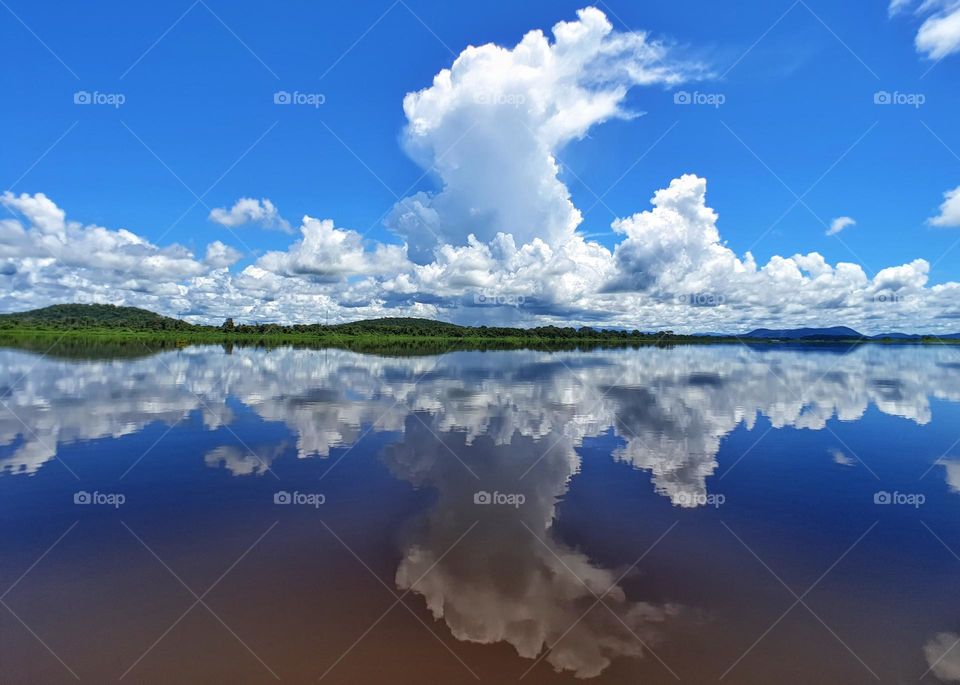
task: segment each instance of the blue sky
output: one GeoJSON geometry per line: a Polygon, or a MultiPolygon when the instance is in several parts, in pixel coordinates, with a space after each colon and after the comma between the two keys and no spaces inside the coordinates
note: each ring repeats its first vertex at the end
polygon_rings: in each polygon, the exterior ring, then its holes
{"type": "MultiPolygon", "coordinates": [[[[125,228],[161,249],[178,244],[198,258],[214,240],[238,251],[227,273],[237,275],[271,251],[287,251],[305,214],[360,234],[369,252],[384,244],[402,246],[408,238],[383,222],[401,197],[441,191],[444,181],[410,156],[403,96],[423,89],[469,45],[515,46],[528,31],[573,21],[585,3],[552,2],[457,4],[413,0],[341,4],[220,2],[70,4],[5,0],[0,31],[8,66],[0,75],[7,98],[0,121],[9,134],[0,161],[1,182],[18,197],[42,193],[82,226],[125,228]],[[212,208],[230,208],[240,198],[269,198],[295,233],[250,226],[225,227],[208,219],[212,208]],[[315,95],[323,104],[276,105],[277,91],[315,95]],[[91,93],[123,104],[75,104],[76,92],[91,93]]],[[[706,180],[706,204],[717,212],[720,241],[741,259],[750,250],[760,267],[775,257],[816,252],[829,264],[853,262],[871,279],[885,268],[926,259],[926,287],[960,280],[960,230],[930,225],[947,192],[960,186],[959,53],[936,60],[916,42],[923,23],[957,10],[946,0],[931,12],[907,5],[893,16],[885,2],[742,2],[736,8],[712,2],[611,2],[596,5],[619,36],[639,31],[668,47],[679,78],[628,84],[617,115],[603,117],[554,148],[561,183],[584,216],[576,230],[612,252],[624,236],[611,230],[612,220],[650,209],[650,197],[686,173],[706,180]],[[838,216],[856,221],[836,235],[825,234],[838,216]],[[876,104],[877,92],[896,93],[904,104],[876,104]],[[676,103],[686,95],[720,105],[676,103]]],[[[368,267],[341,273],[338,295],[324,289],[324,307],[344,319],[391,310],[455,319],[463,293],[417,285],[411,298],[369,306],[388,276],[368,267]],[[373,277],[363,294],[342,294],[373,277]]],[[[535,306],[482,309],[480,316],[520,321],[543,315],[586,322],[594,308],[609,325],[625,325],[634,317],[669,326],[670,312],[614,311],[597,303],[548,301],[550,288],[523,296],[492,276],[501,289],[535,306]]],[[[10,279],[0,301],[6,310],[64,300],[99,301],[117,288],[97,289],[96,265],[85,265],[78,293],[56,293],[72,281],[59,270],[37,294],[24,291],[37,277],[10,279]]],[[[141,282],[120,300],[169,312],[176,308],[210,320],[225,314],[209,297],[170,299],[169,289],[147,293],[141,282]]],[[[860,310],[836,318],[948,331],[960,325],[934,324],[948,300],[880,317],[860,310]]],[[[316,319],[308,303],[264,310],[249,291],[232,304],[252,318],[316,319]]],[[[711,284],[725,311],[696,312],[705,325],[731,327],[738,319],[735,294],[711,284]]],[[[305,276],[311,288],[332,280],[327,269],[288,269],[285,275],[305,276]]],[[[452,246],[465,245],[472,227],[456,224],[442,234],[452,246]]],[[[742,311],[738,320],[782,319],[783,312],[742,311]]],[[[791,322],[824,318],[791,309],[791,322]]],[[[187,268],[176,284],[203,275],[187,268]]],[[[652,295],[649,283],[630,292],[652,295]]],[[[14,201],[9,219],[23,213],[14,201]]]]}

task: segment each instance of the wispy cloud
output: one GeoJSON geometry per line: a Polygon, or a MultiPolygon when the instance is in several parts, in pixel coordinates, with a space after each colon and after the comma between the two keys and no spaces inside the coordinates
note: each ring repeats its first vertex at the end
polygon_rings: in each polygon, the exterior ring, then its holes
{"type": "Polygon", "coordinates": [[[847,216],[843,216],[833,219],[828,230],[826,232],[826,236],[835,235],[847,228],[855,225],[856,221],[852,218],[847,216]]]}
{"type": "Polygon", "coordinates": [[[940,227],[960,227],[960,186],[944,193],[944,200],[939,208],[939,213],[928,220],[929,225],[940,227]]]}
{"type": "Polygon", "coordinates": [[[230,228],[250,224],[256,224],[264,228],[278,230],[288,233],[293,232],[288,222],[280,216],[277,207],[268,199],[241,198],[230,209],[222,208],[215,208],[210,212],[209,219],[214,222],[230,228]]]}
{"type": "MultiPolygon", "coordinates": [[[[915,37],[915,45],[918,52],[933,60],[938,60],[960,51],[960,0],[924,0],[912,11],[915,16],[925,17],[915,37]]],[[[914,0],[891,0],[888,7],[888,13],[892,17],[903,13],[914,5],[914,0]]]]}

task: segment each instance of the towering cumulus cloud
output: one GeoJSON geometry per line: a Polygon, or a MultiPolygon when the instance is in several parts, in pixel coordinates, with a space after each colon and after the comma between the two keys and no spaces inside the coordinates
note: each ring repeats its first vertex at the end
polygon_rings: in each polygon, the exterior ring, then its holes
{"type": "MultiPolygon", "coordinates": [[[[15,218],[0,220],[0,311],[12,311],[64,301],[100,301],[148,307],[166,314],[181,312],[190,320],[218,323],[229,316],[241,321],[330,322],[389,315],[436,317],[467,323],[598,325],[682,331],[738,331],[756,326],[849,325],[871,334],[901,328],[929,332],[954,332],[960,325],[960,283],[928,284],[930,264],[906,254],[905,263],[870,273],[856,263],[829,264],[818,252],[771,257],[764,265],[724,244],[719,212],[708,203],[708,180],[692,172],[670,181],[664,189],[639,191],[652,199],[634,214],[614,220],[612,249],[580,234],[581,214],[559,174],[557,152],[607,120],[637,116],[624,105],[628,91],[662,87],[711,76],[709,67],[677,57],[676,49],[641,32],[617,32],[598,8],[579,10],[576,20],[556,23],[551,34],[531,30],[513,48],[490,44],[468,47],[425,88],[404,97],[403,147],[436,181],[434,188],[402,199],[389,209],[385,223],[394,238],[377,242],[331,218],[303,217],[290,244],[245,262],[223,228],[210,226],[212,240],[201,259],[181,245],[155,245],[127,229],[113,230],[66,220],[66,213],[43,194],[3,195],[0,200],[15,218]]],[[[286,231],[279,206],[266,199],[241,198],[231,207],[212,210],[210,220],[231,230],[249,223],[286,231]]],[[[957,224],[952,192],[931,224],[950,227],[957,224]]],[[[935,16],[946,21],[952,8],[943,3],[935,16]]],[[[899,12],[912,5],[903,1],[890,9],[899,12]]]]}
{"type": "Polygon", "coordinates": [[[389,221],[392,228],[405,237],[417,262],[431,261],[438,241],[453,242],[468,232],[487,242],[503,231],[523,243],[538,237],[552,243],[569,240],[582,218],[579,210],[572,204],[567,187],[559,180],[555,152],[570,140],[584,136],[590,127],[613,117],[630,117],[621,106],[630,85],[674,84],[701,70],[698,66],[669,59],[667,48],[641,33],[616,33],[603,13],[593,7],[578,11],[578,21],[556,23],[553,43],[540,30],[530,31],[513,50],[490,44],[465,49],[450,68],[437,73],[430,88],[406,95],[403,105],[408,121],[405,133],[406,150],[425,168],[437,172],[443,188],[435,194],[419,193],[398,203],[389,221]]]}

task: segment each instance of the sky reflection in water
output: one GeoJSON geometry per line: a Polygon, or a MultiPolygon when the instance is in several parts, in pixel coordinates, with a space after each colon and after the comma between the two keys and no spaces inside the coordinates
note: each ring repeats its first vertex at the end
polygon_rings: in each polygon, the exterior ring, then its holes
{"type": "MultiPolygon", "coordinates": [[[[265,620],[267,598],[246,589],[251,614],[224,620],[244,645],[209,621],[204,629],[225,634],[224,654],[243,666],[238,682],[259,682],[272,672],[297,682],[372,677],[378,667],[360,655],[375,655],[414,682],[417,668],[389,646],[405,631],[463,682],[504,673],[536,683],[575,676],[602,680],[645,676],[654,682],[725,677],[731,682],[800,682],[819,675],[827,681],[960,680],[960,602],[952,599],[960,549],[959,348],[865,346],[849,350],[717,346],[580,352],[461,352],[429,357],[387,358],[330,350],[195,347],[134,359],[68,360],[0,350],[0,487],[8,550],[2,569],[9,586],[74,521],[80,522],[65,540],[82,539],[84,526],[125,546],[94,560],[66,542],[10,593],[9,604],[67,666],[62,665],[9,613],[1,626],[12,639],[2,656],[12,676],[118,678],[180,613],[164,614],[167,591],[156,588],[111,660],[90,654],[81,618],[59,621],[63,607],[31,600],[64,585],[65,568],[88,592],[106,585],[105,563],[135,576],[127,525],[142,538],[166,541],[158,557],[203,566],[205,540],[214,571],[194,588],[199,593],[273,521],[278,549],[303,549],[305,531],[318,531],[303,554],[347,556],[342,564],[290,582],[288,594],[310,585],[323,597],[345,568],[375,589],[359,559],[409,608],[352,646],[395,596],[365,616],[359,590],[342,593],[314,623],[317,643],[276,645],[255,626],[266,621],[275,635],[301,634],[309,620],[265,620]],[[76,491],[124,494],[120,507],[73,504],[76,491]],[[323,494],[323,505],[276,505],[277,493],[323,494]],[[247,541],[219,558],[220,538],[247,541]],[[336,606],[363,618],[346,630],[336,606]],[[804,600],[778,621],[797,596],[804,600]]],[[[179,663],[183,678],[222,677],[230,669],[217,654],[191,661],[156,647],[128,671],[145,682],[179,663]]],[[[247,573],[283,578],[291,561],[280,554],[249,565],[247,573]]],[[[119,611],[91,600],[86,618],[119,611]]]]}

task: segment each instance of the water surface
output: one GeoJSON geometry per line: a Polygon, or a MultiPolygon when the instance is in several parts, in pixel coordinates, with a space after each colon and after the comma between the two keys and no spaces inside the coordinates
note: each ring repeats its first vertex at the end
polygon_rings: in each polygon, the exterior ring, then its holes
{"type": "Polygon", "coordinates": [[[960,557],[960,349],[916,346],[861,346],[851,349],[723,346],[551,352],[535,351],[458,352],[424,357],[383,357],[339,351],[208,347],[132,354],[0,350],[0,596],[0,681],[15,683],[102,682],[158,683],[565,682],[930,683],[960,680],[960,557]]]}

